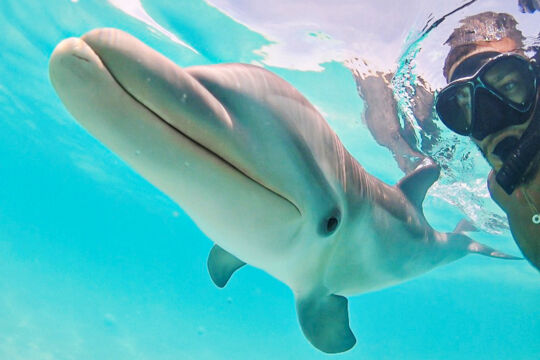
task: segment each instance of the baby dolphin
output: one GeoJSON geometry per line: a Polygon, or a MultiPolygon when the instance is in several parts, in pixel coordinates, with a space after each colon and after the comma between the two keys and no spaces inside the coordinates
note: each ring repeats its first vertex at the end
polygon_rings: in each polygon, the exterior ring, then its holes
{"type": "Polygon", "coordinates": [[[357,342],[349,326],[347,296],[371,291],[399,283],[471,253],[503,258],[513,258],[472,240],[461,232],[439,233],[428,224],[423,214],[422,205],[426,192],[439,176],[437,165],[425,163],[394,186],[389,186],[367,173],[349,153],[315,107],[291,85],[276,75],[260,67],[243,64],[223,64],[182,68],[130,35],[115,29],[96,29],[79,38],[67,38],[57,46],[50,59],[50,79],[62,102],[80,124],[140,174],[181,206],[207,236],[215,242],[208,259],[208,269],[215,284],[222,288],[236,270],[246,264],[259,268],[288,285],[294,293],[299,322],[305,335],[314,346],[327,353],[344,352],[357,342]]]}

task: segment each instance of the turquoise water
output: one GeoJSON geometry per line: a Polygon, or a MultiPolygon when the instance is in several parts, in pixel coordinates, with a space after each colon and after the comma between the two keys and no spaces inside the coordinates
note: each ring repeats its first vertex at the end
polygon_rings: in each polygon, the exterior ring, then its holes
{"type": "MultiPolygon", "coordinates": [[[[297,322],[292,293],[286,286],[251,266],[238,272],[223,291],[213,285],[206,271],[206,258],[212,244],[176,204],[145,181],[80,127],[63,107],[48,80],[48,59],[57,42],[97,27],[114,26],[135,35],[182,66],[227,62],[259,63],[290,81],[321,111],[347,147],[370,172],[393,185],[402,175],[389,151],[377,145],[362,122],[363,104],[345,60],[373,42],[381,42],[368,29],[382,30],[391,22],[397,29],[388,29],[388,52],[366,54],[374,66],[396,66],[408,43],[432,14],[439,16],[464,1],[446,5],[448,9],[425,10],[395,22],[385,18],[405,9],[378,11],[375,3],[357,8],[353,2],[344,2],[335,9],[318,0],[309,7],[329,16],[327,22],[305,10],[294,9],[258,11],[265,6],[221,1],[142,1],[145,11],[156,23],[152,26],[127,13],[131,7],[120,1],[3,0],[0,4],[0,141],[0,359],[320,359],[330,357],[314,349],[305,339],[297,322]],[[347,13],[348,24],[337,15],[347,13]]],[[[381,291],[350,298],[351,327],[359,340],[354,349],[335,358],[356,359],[537,359],[540,352],[540,277],[527,262],[507,262],[476,256],[470,256],[410,281],[381,291]]],[[[475,169],[465,173],[454,167],[450,173],[458,179],[442,179],[425,201],[425,213],[432,226],[441,231],[449,231],[472,209],[481,212],[478,225],[487,230],[473,235],[476,239],[513,254],[519,253],[506,229],[492,229],[482,221],[501,212],[488,200],[482,183],[488,168],[470,146],[462,150],[471,152],[475,169]],[[466,177],[477,197],[459,197],[452,186],[466,177]]],[[[424,40],[415,71],[423,73],[434,86],[441,85],[437,75],[443,55],[426,49],[440,43],[462,15],[493,7],[514,12],[531,36],[539,32],[535,21],[517,12],[517,5],[500,0],[482,2],[446,22],[424,40]]]]}

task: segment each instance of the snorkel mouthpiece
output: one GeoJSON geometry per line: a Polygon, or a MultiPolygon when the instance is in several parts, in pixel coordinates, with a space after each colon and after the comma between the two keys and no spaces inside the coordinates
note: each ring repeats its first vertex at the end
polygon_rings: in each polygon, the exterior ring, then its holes
{"type": "Polygon", "coordinates": [[[518,146],[519,142],[519,138],[514,136],[510,136],[505,138],[497,145],[493,151],[493,154],[499,157],[503,162],[507,160],[508,157],[514,149],[518,146]]]}
{"type": "Polygon", "coordinates": [[[540,150],[540,112],[536,106],[535,114],[530,124],[519,140],[517,147],[506,157],[503,165],[496,175],[496,181],[508,195],[511,195],[517,186],[523,182],[525,174],[530,165],[540,150]]]}

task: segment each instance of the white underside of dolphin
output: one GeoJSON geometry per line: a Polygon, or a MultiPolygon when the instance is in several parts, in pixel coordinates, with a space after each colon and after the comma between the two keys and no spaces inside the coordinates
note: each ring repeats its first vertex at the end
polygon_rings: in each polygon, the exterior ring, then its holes
{"type": "Polygon", "coordinates": [[[358,294],[398,283],[473,252],[491,256],[512,258],[475,242],[460,232],[440,233],[431,228],[423,216],[422,204],[426,191],[439,176],[438,167],[427,163],[395,186],[390,186],[369,175],[347,151],[316,109],[291,85],[263,68],[238,63],[195,67],[183,69],[130,35],[116,29],[98,29],[78,38],[66,39],[57,46],[50,60],[50,79],[63,103],[80,124],[149,181],[179,204],[215,244],[208,259],[209,272],[216,285],[223,287],[234,271],[246,263],[264,270],[290,287],[296,296],[298,316],[303,332],[313,345],[325,352],[334,353],[349,350],[356,341],[349,327],[346,295],[358,294]]]}

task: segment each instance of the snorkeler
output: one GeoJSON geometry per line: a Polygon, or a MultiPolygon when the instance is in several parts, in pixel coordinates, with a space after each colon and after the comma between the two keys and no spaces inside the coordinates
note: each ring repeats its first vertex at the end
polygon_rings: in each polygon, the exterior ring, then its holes
{"type": "Polygon", "coordinates": [[[536,60],[527,58],[523,49],[523,35],[516,27],[517,23],[511,15],[500,13],[486,12],[463,19],[461,27],[455,29],[447,41],[451,49],[446,59],[443,72],[448,84],[436,97],[436,110],[443,123],[451,130],[460,135],[469,136],[478,147],[492,168],[488,181],[488,188],[492,198],[506,212],[513,237],[527,259],[540,271],[540,113],[539,96],[540,67],[536,60]]]}
{"type": "Polygon", "coordinates": [[[363,119],[368,129],[378,144],[390,150],[399,167],[405,174],[409,174],[422,164],[430,163],[435,165],[436,163],[429,155],[433,145],[439,137],[438,128],[434,123],[432,114],[433,102],[433,93],[426,81],[419,77],[412,99],[412,111],[417,124],[422,130],[420,135],[429,134],[429,136],[423,137],[420,142],[416,139],[414,130],[409,122],[405,121],[401,122],[398,112],[398,106],[391,83],[395,73],[389,72],[375,71],[369,68],[365,60],[359,59],[353,60],[361,66],[352,66],[352,72],[356,82],[359,94],[365,103],[365,111],[363,115],[363,119]]]}

